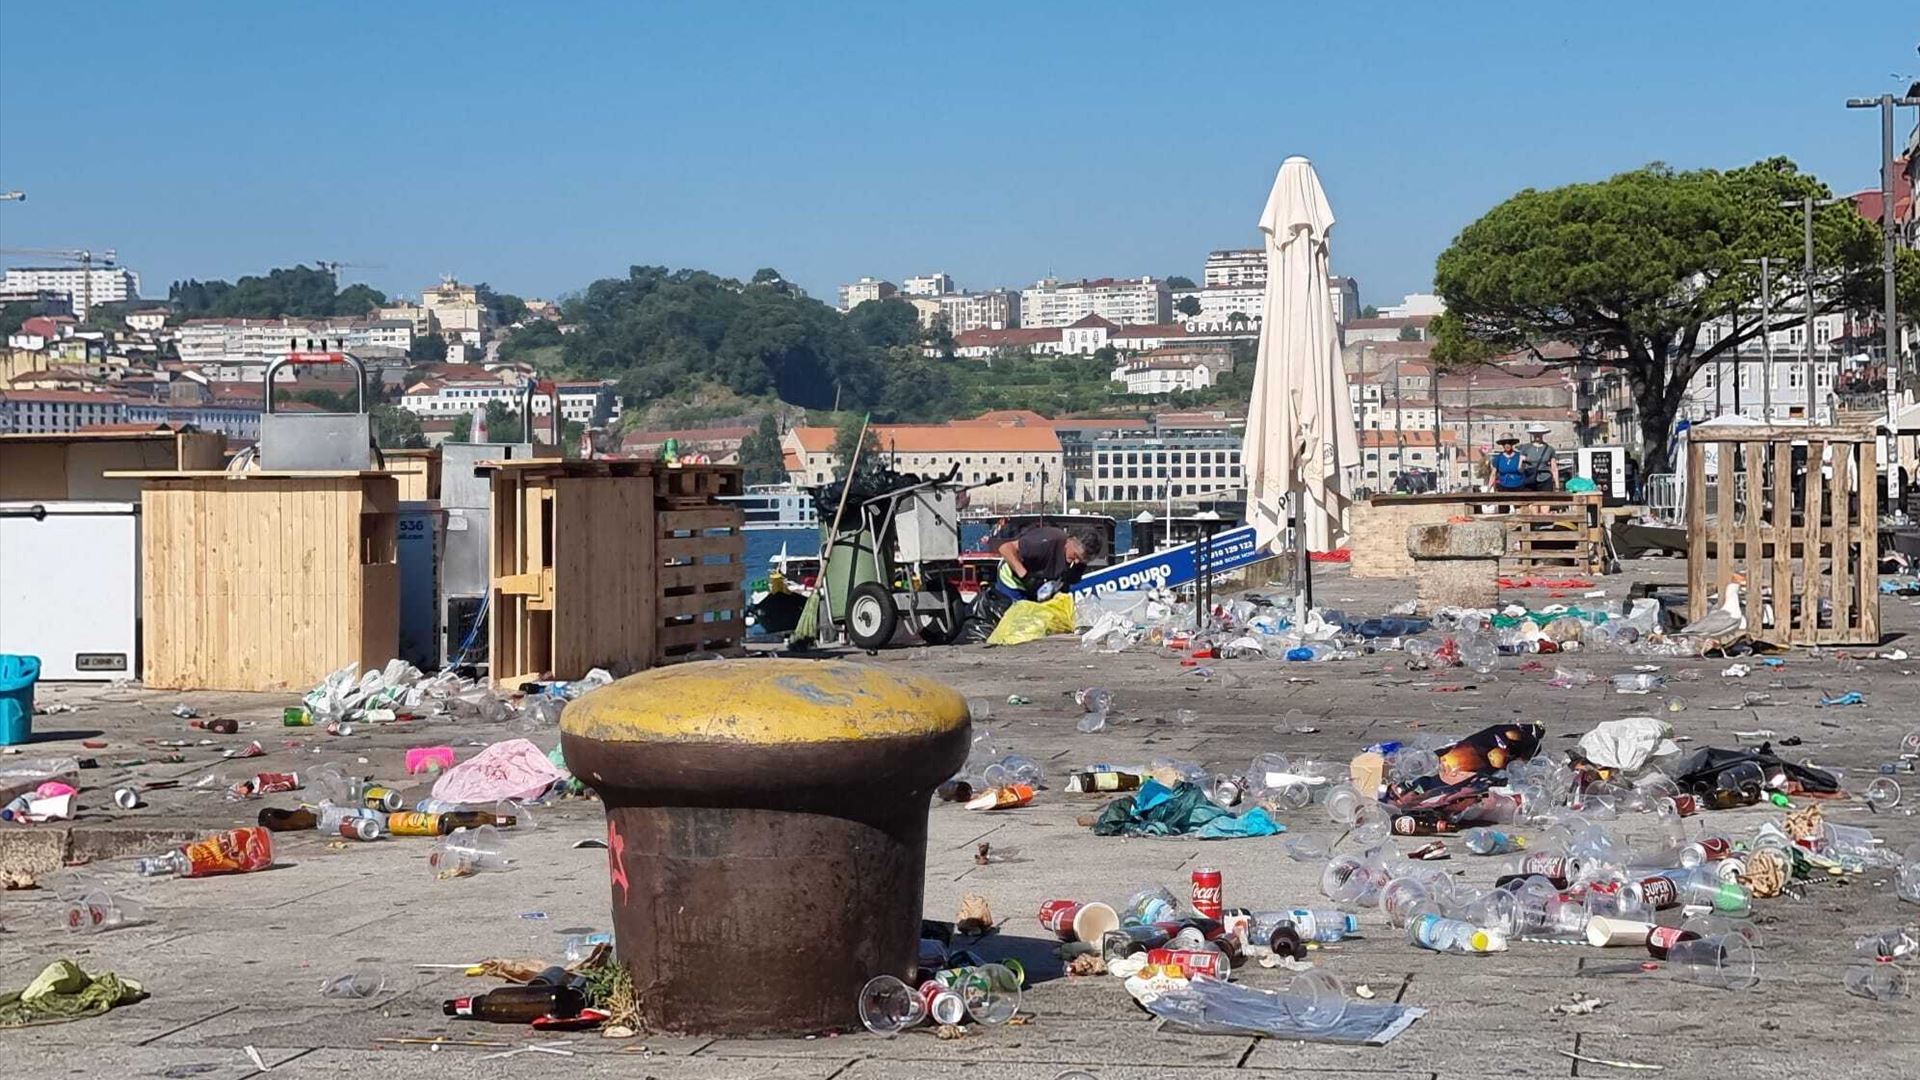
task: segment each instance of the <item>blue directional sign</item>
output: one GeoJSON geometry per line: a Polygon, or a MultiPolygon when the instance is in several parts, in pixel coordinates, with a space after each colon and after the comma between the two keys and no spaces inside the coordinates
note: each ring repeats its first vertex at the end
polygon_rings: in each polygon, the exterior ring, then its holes
{"type": "MultiPolygon", "coordinates": [[[[1169,588],[1192,583],[1195,578],[1195,543],[1188,543],[1088,573],[1070,591],[1077,593],[1089,592],[1104,594],[1119,591],[1169,588]]],[[[1211,539],[1208,550],[1211,573],[1221,573],[1254,563],[1267,556],[1266,550],[1258,543],[1253,526],[1247,525],[1222,532],[1211,539]]]]}

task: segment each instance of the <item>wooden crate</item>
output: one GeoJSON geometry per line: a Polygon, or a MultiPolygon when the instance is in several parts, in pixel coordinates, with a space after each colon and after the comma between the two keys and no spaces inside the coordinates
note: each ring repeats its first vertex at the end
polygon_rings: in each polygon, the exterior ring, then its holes
{"type": "Polygon", "coordinates": [[[397,504],[395,478],[378,472],[178,472],[130,474],[142,478],[142,623],[143,679],[152,688],[245,691],[304,691],[347,663],[376,669],[395,657],[398,646],[399,574],[396,554],[397,504]]]}
{"type": "Polygon", "coordinates": [[[137,501],[145,483],[139,477],[147,471],[190,472],[220,470],[226,463],[224,435],[158,427],[151,431],[130,430],[127,424],[62,433],[19,433],[0,435],[0,501],[102,500],[137,501]]]}
{"type": "Polygon", "coordinates": [[[1741,597],[1751,637],[1774,645],[1879,644],[1880,638],[1878,569],[1878,486],[1875,435],[1871,428],[1764,426],[1716,428],[1708,424],[1690,432],[1687,489],[1689,618],[1701,618],[1738,574],[1746,583],[1741,597]],[[1718,464],[1716,476],[1707,476],[1708,447],[1712,447],[1718,464]]]}
{"type": "Polygon", "coordinates": [[[669,470],[653,460],[537,461],[491,463],[493,539],[493,589],[488,625],[494,679],[506,686],[543,678],[578,679],[597,666],[622,676],[696,652],[734,646],[740,638],[744,542],[740,509],[717,501],[719,495],[740,489],[738,468],[698,465],[669,470]]]}
{"type": "Polygon", "coordinates": [[[441,453],[438,448],[423,449],[388,449],[382,451],[383,471],[395,476],[399,484],[398,497],[402,502],[435,500],[440,498],[441,453]]]}
{"type": "Polygon", "coordinates": [[[1507,550],[1499,565],[1503,574],[1551,573],[1589,575],[1605,572],[1606,557],[1601,518],[1604,495],[1560,492],[1505,493],[1472,491],[1401,496],[1377,496],[1353,508],[1352,573],[1354,577],[1393,578],[1412,576],[1418,570],[1404,548],[1409,525],[1442,523],[1453,517],[1503,520],[1507,527],[1507,550]]]}

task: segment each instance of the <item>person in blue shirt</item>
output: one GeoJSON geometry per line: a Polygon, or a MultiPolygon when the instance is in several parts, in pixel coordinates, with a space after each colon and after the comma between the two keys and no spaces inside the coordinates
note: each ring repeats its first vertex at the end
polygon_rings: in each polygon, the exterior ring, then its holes
{"type": "Polygon", "coordinates": [[[1533,463],[1518,450],[1519,438],[1510,434],[1496,439],[1499,449],[1487,458],[1487,476],[1489,488],[1498,491],[1524,491],[1533,488],[1533,463]]]}

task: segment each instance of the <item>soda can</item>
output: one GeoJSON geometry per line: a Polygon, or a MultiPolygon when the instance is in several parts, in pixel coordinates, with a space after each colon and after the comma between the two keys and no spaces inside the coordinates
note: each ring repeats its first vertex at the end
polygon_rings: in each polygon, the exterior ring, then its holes
{"type": "Polygon", "coordinates": [[[342,819],[339,826],[339,834],[348,839],[363,841],[377,840],[381,834],[381,827],[377,820],[367,817],[350,816],[342,819]]]}
{"type": "Polygon", "coordinates": [[[1697,813],[1699,808],[1698,802],[1694,795],[1687,793],[1678,793],[1671,798],[1675,811],[1681,817],[1691,816],[1697,813]]]}
{"type": "Polygon", "coordinates": [[[1191,877],[1191,907],[1204,918],[1219,919],[1223,911],[1223,877],[1220,870],[1210,867],[1200,867],[1193,871],[1191,877]]]}
{"type": "Polygon", "coordinates": [[[362,794],[364,805],[368,808],[389,813],[401,810],[404,804],[403,798],[398,791],[382,786],[370,786],[365,788],[362,794]]]}
{"type": "Polygon", "coordinates": [[[255,795],[277,793],[296,790],[303,786],[297,773],[264,773],[256,774],[253,784],[253,791],[255,795]]]}
{"type": "Polygon", "coordinates": [[[1042,926],[1064,941],[1098,942],[1103,934],[1118,927],[1119,923],[1117,914],[1112,907],[1103,903],[1061,899],[1053,899],[1043,903],[1039,912],[1039,920],[1042,926]]]}
{"type": "Polygon", "coordinates": [[[121,787],[112,794],[116,805],[123,809],[134,809],[141,805],[139,793],[131,787],[121,787]]]}
{"type": "Polygon", "coordinates": [[[1223,980],[1228,979],[1228,964],[1224,953],[1212,948],[1192,949],[1161,948],[1150,950],[1147,955],[1149,964],[1162,968],[1176,967],[1184,971],[1189,978],[1199,975],[1204,975],[1223,980]]]}
{"type": "Polygon", "coordinates": [[[1641,880],[1638,885],[1642,898],[1652,909],[1659,910],[1678,906],[1680,902],[1677,888],[1673,880],[1663,876],[1655,875],[1641,880]]]}
{"type": "Polygon", "coordinates": [[[387,829],[393,836],[435,836],[442,835],[442,820],[440,815],[405,811],[397,811],[390,814],[387,821],[387,829]]]}
{"type": "Polygon", "coordinates": [[[939,1025],[957,1025],[966,1018],[966,1006],[964,998],[955,990],[931,979],[919,988],[925,1002],[927,1014],[939,1025]]]}
{"type": "Polygon", "coordinates": [[[312,715],[304,706],[290,706],[283,709],[282,721],[284,726],[312,726],[314,722],[312,715]]]}

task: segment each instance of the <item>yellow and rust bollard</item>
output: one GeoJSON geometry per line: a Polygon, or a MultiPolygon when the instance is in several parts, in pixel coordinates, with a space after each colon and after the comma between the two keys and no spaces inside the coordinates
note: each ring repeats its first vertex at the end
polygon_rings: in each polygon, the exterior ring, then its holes
{"type": "Polygon", "coordinates": [[[642,1019],[652,1030],[690,1034],[795,1035],[858,1027],[856,994],[877,973],[909,978],[915,964],[922,908],[930,793],[963,765],[971,739],[965,698],[939,681],[844,662],[770,659],[703,662],[657,669],[620,680],[571,704],[562,716],[562,742],[569,769],[605,801],[616,954],[631,973],[642,1019]]]}

